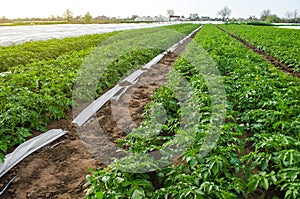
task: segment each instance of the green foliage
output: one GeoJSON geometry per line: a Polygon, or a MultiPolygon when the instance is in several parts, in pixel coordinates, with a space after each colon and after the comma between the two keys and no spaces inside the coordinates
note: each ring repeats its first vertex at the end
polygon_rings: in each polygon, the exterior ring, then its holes
{"type": "Polygon", "coordinates": [[[267,17],[265,21],[267,22],[265,23],[280,23],[281,21],[281,19],[276,15],[271,15],[267,17]]]}
{"type": "MultiPolygon", "coordinates": [[[[226,89],[227,107],[226,122],[221,130],[221,134],[215,147],[207,156],[202,157],[200,152],[204,137],[209,130],[211,115],[211,97],[203,77],[187,59],[179,58],[173,67],[185,77],[193,87],[199,103],[199,123],[195,140],[176,163],[150,173],[144,174],[150,176],[145,184],[152,184],[148,194],[144,187],[140,186],[136,195],[145,198],[245,198],[258,188],[281,191],[288,198],[299,198],[299,177],[300,153],[299,133],[300,125],[299,94],[300,80],[276,69],[258,55],[248,50],[241,44],[212,25],[207,25],[195,36],[195,41],[205,49],[217,64],[219,70],[223,76],[224,84],[226,89]],[[245,153],[244,151],[247,144],[251,143],[250,151],[245,153]]],[[[161,87],[155,94],[151,102],[146,109],[145,115],[146,119],[142,125],[150,127],[153,117],[148,117],[150,108],[158,102],[166,110],[168,121],[151,136],[137,136],[133,133],[128,135],[126,139],[120,141],[120,143],[129,146],[132,153],[146,152],[160,149],[165,143],[174,139],[173,134],[178,134],[178,120],[180,120],[182,107],[174,98],[174,93],[165,87],[161,87]]],[[[95,171],[88,177],[86,185],[87,198],[97,198],[97,192],[103,198],[111,198],[115,197],[124,198],[132,197],[132,192],[128,192],[131,188],[123,189],[123,183],[118,183],[118,176],[129,184],[142,177],[135,174],[122,172],[110,164],[107,169],[95,171]],[[96,182],[110,175],[112,185],[104,187],[102,182],[96,182]]],[[[200,51],[196,56],[201,56],[200,51]]]]}
{"type": "Polygon", "coordinates": [[[84,17],[83,19],[84,23],[90,23],[92,21],[92,17],[90,13],[88,12],[87,12],[84,17]]]}
{"type": "MultiPolygon", "coordinates": [[[[226,35],[219,32],[212,33],[215,27],[206,27],[207,32],[203,39],[199,38],[204,48],[209,49],[210,54],[218,63],[223,74],[226,74],[226,79],[228,100],[232,102],[236,114],[237,122],[244,132],[250,132],[255,134],[249,137],[246,141],[253,144],[254,150],[240,158],[244,172],[248,179],[246,192],[249,193],[260,187],[268,191],[272,185],[276,189],[284,192],[286,198],[297,198],[299,195],[295,188],[299,181],[298,172],[293,172],[299,169],[299,151],[300,147],[298,138],[299,136],[299,117],[300,113],[299,108],[300,104],[299,100],[299,96],[300,83],[298,79],[277,70],[253,52],[249,51],[238,42],[226,35]],[[218,35],[218,41],[212,39],[218,35]],[[228,49],[235,49],[233,52],[228,49]]],[[[244,31],[246,36],[247,25],[244,30],[237,26],[236,30],[244,31]]],[[[266,28],[270,31],[276,32],[277,29],[266,28]]],[[[247,29],[254,29],[252,26],[247,29]]],[[[256,34],[254,30],[252,35],[256,34]]],[[[257,30],[261,30],[260,26],[257,30]]]]}
{"type": "Polygon", "coordinates": [[[270,27],[239,25],[221,25],[221,27],[230,32],[238,36],[257,47],[261,50],[272,56],[290,67],[295,69],[296,72],[300,72],[300,33],[298,30],[281,28],[275,27],[270,27]]]}
{"type": "Polygon", "coordinates": [[[17,45],[4,47],[0,47],[0,72],[4,72],[10,70],[14,67],[23,66],[27,64],[45,60],[49,60],[54,59],[65,54],[72,54],[72,52],[83,50],[96,46],[106,39],[118,33],[119,32],[111,32],[113,33],[98,34],[88,35],[77,37],[68,38],[60,39],[53,39],[45,41],[32,41],[17,45]]]}
{"type": "MultiPolygon", "coordinates": [[[[86,49],[76,51],[76,48],[59,56],[47,57],[52,51],[51,43],[63,43],[66,41],[73,41],[79,44],[80,39],[74,39],[52,40],[44,42],[31,42],[18,46],[14,46],[0,49],[7,53],[11,52],[19,48],[28,48],[28,52],[37,50],[39,56],[38,60],[32,60],[28,63],[23,65],[11,66],[9,71],[0,74],[0,161],[3,161],[4,156],[10,148],[24,142],[26,138],[30,136],[32,131],[36,130],[44,132],[48,124],[53,121],[64,118],[74,103],[72,99],[73,91],[73,85],[86,57],[92,53],[95,48],[88,48],[88,46],[96,46],[102,41],[115,33],[81,37],[83,45],[86,49]],[[39,50],[34,48],[39,44],[43,45],[39,50]]],[[[163,50],[162,49],[152,48],[145,49],[133,47],[116,59],[104,66],[105,70],[97,80],[97,94],[94,98],[102,94],[104,90],[113,86],[119,81],[121,77],[130,71],[148,62],[163,50]]],[[[157,44],[160,43],[168,48],[184,36],[182,34],[181,37],[171,38],[166,37],[156,41],[157,44]]],[[[189,29],[195,25],[183,25],[177,27],[183,30],[189,29]]],[[[114,53],[117,49],[111,49],[108,54],[114,53]]],[[[155,28],[149,36],[156,33],[155,28]]],[[[63,50],[63,44],[60,49],[63,50]]]]}

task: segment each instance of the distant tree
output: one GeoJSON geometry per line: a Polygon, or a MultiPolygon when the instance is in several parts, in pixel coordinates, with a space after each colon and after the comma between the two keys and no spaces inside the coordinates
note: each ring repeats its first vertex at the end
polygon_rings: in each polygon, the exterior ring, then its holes
{"type": "Polygon", "coordinates": [[[4,16],[2,16],[0,20],[1,23],[4,23],[8,21],[8,19],[4,16]]]}
{"type": "Polygon", "coordinates": [[[163,22],[165,19],[163,15],[160,15],[156,17],[156,20],[160,22],[163,22]]]}
{"type": "Polygon", "coordinates": [[[281,21],[281,20],[277,15],[273,14],[271,15],[270,15],[266,18],[265,22],[270,23],[280,23],[281,21]]]}
{"type": "Polygon", "coordinates": [[[73,14],[71,10],[69,9],[67,9],[64,13],[63,15],[64,19],[68,21],[69,22],[73,20],[73,14]]]}
{"type": "Polygon", "coordinates": [[[298,18],[298,10],[294,10],[293,14],[293,18],[296,19],[298,18]]]}
{"type": "Polygon", "coordinates": [[[130,18],[130,20],[134,20],[140,16],[136,15],[132,15],[130,18]]]}
{"type": "Polygon", "coordinates": [[[73,20],[78,21],[83,21],[83,17],[80,15],[79,15],[75,17],[74,16],[73,20]]]}
{"type": "Polygon", "coordinates": [[[84,19],[83,17],[84,23],[90,23],[92,21],[92,17],[90,13],[88,12],[87,12],[84,17],[84,19]]]}
{"type": "Polygon", "coordinates": [[[224,21],[228,19],[231,14],[232,11],[230,11],[232,10],[227,7],[229,6],[225,6],[224,8],[217,12],[217,15],[220,15],[222,17],[222,21],[224,21]]]}
{"type": "Polygon", "coordinates": [[[250,15],[247,19],[247,21],[257,21],[258,20],[255,15],[250,16],[252,15],[250,15]]]}
{"type": "Polygon", "coordinates": [[[174,10],[167,10],[167,13],[168,17],[175,15],[175,14],[174,10]]]}
{"type": "Polygon", "coordinates": [[[271,12],[268,8],[267,10],[263,10],[260,14],[260,18],[263,22],[264,21],[268,18],[267,17],[271,15],[271,12]]]}
{"type": "Polygon", "coordinates": [[[286,19],[283,21],[290,23],[299,23],[300,19],[298,14],[298,10],[293,10],[295,11],[287,11],[285,15],[286,19]]]}
{"type": "Polygon", "coordinates": [[[292,19],[294,15],[295,14],[291,11],[287,11],[285,15],[287,19],[292,19]]]}

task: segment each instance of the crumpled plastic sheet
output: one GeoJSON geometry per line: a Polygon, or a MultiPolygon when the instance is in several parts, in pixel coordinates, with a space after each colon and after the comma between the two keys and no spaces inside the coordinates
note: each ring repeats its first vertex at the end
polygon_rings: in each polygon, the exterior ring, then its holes
{"type": "Polygon", "coordinates": [[[202,27],[201,25],[200,27],[193,31],[193,32],[177,43],[175,44],[164,52],[158,55],[149,62],[142,67],[142,69],[138,69],[114,87],[108,91],[84,109],[73,121],[73,123],[77,124],[78,126],[82,126],[89,121],[92,116],[108,101],[111,99],[116,100],[118,100],[121,96],[121,95],[125,93],[128,88],[136,83],[141,74],[143,74],[145,69],[149,69],[154,65],[158,63],[168,52],[174,52],[179,45],[181,43],[182,43],[189,38],[195,33],[200,30],[202,27]],[[128,83],[124,86],[121,86],[124,82],[128,83]]]}
{"type": "MultiPolygon", "coordinates": [[[[111,99],[118,100],[126,91],[130,86],[135,84],[142,73],[146,72],[144,70],[148,69],[159,62],[168,52],[174,52],[178,45],[183,42],[196,32],[202,28],[202,25],[182,40],[174,45],[164,52],[158,55],[140,69],[136,70],[130,75],[114,87],[105,93],[100,97],[83,110],[72,122],[80,126],[84,125],[106,102],[111,99]],[[128,84],[124,86],[121,86],[123,82],[128,84]]],[[[47,132],[40,135],[25,142],[15,149],[14,152],[7,155],[6,156],[3,164],[0,164],[0,178],[8,172],[12,168],[26,157],[37,150],[54,141],[62,136],[67,133],[61,129],[52,129],[47,132]]]]}
{"type": "Polygon", "coordinates": [[[20,145],[11,153],[7,155],[6,156],[3,164],[0,164],[0,178],[6,173],[13,167],[26,157],[39,149],[52,142],[64,135],[67,132],[60,129],[52,129],[47,132],[42,134],[27,141],[20,145]]]}

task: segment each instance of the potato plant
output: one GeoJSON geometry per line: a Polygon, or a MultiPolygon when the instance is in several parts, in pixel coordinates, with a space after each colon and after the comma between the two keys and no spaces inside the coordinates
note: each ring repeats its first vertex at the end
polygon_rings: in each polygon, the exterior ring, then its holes
{"type": "Polygon", "coordinates": [[[238,25],[237,25],[221,25],[221,27],[243,39],[257,47],[261,50],[265,52],[269,55],[277,59],[289,67],[294,68],[295,72],[300,72],[300,52],[299,48],[300,42],[299,40],[300,36],[300,32],[294,29],[290,29],[280,28],[272,26],[271,27],[263,26],[238,25]]]}
{"type": "MultiPolygon", "coordinates": [[[[104,40],[113,35],[117,38],[116,32],[102,35],[86,36],[75,39],[68,39],[56,40],[28,43],[18,46],[14,46],[0,49],[9,54],[19,48],[30,48],[27,52],[36,50],[37,53],[32,57],[28,56],[28,59],[22,58],[23,61],[17,65],[13,65],[9,64],[9,70],[0,74],[0,162],[2,162],[7,151],[13,147],[25,141],[32,131],[39,131],[44,132],[48,124],[53,121],[65,118],[66,114],[75,103],[72,98],[73,92],[73,86],[80,71],[83,63],[96,48],[92,47],[98,45],[100,41],[106,41],[110,42],[114,40],[104,40]],[[51,57],[46,56],[64,49],[64,46],[69,46],[70,51],[51,57]],[[53,50],[52,43],[62,43],[57,51],[53,50]],[[79,45],[79,49],[84,46],[84,49],[80,50],[71,47],[74,43],[67,41],[73,41],[79,45]],[[40,43],[43,47],[37,49],[33,48],[40,43]],[[40,56],[36,60],[35,56],[40,56]]],[[[165,49],[170,47],[185,36],[184,32],[190,32],[200,25],[182,24],[173,29],[178,30],[178,34],[171,33],[173,31],[164,31],[162,27],[157,29],[127,30],[134,33],[142,35],[147,33],[147,37],[143,40],[137,41],[138,45],[133,42],[126,52],[115,58],[102,67],[106,68],[95,81],[97,88],[97,93],[92,96],[92,99],[99,96],[107,89],[115,85],[120,79],[124,75],[130,71],[148,62],[165,49]],[[153,48],[140,48],[142,41],[146,44],[150,42],[155,44],[153,48]],[[151,35],[156,38],[153,42],[151,35]],[[158,35],[159,30],[163,33],[158,35]]],[[[107,55],[111,55],[116,52],[117,48],[107,49],[107,55]]],[[[7,57],[13,59],[17,56],[13,53],[7,57]]],[[[123,32],[119,32],[119,37],[122,37],[123,32]]],[[[173,28],[171,25],[165,28],[173,28]]],[[[117,43],[118,39],[114,39],[117,43]]]]}
{"type": "MultiPolygon", "coordinates": [[[[118,166],[118,160],[106,168],[93,171],[91,176],[87,176],[86,189],[86,198],[226,198],[247,198],[250,194],[258,189],[264,190],[268,194],[273,193],[272,198],[299,198],[300,194],[298,190],[300,181],[299,174],[300,166],[299,146],[300,112],[300,83],[299,79],[276,69],[260,56],[246,48],[240,43],[212,25],[207,25],[196,35],[195,41],[204,48],[216,64],[221,74],[226,92],[226,119],[215,147],[205,156],[201,156],[201,147],[205,136],[209,131],[211,116],[211,99],[203,75],[199,74],[192,63],[183,56],[176,61],[174,68],[187,78],[193,87],[197,97],[199,108],[199,123],[194,141],[177,162],[155,171],[138,174],[123,171],[118,166]],[[130,182],[138,182],[131,185],[130,182]]],[[[178,122],[181,116],[181,107],[179,102],[174,99],[174,93],[166,87],[161,87],[154,95],[153,100],[145,110],[145,121],[141,124],[151,131],[152,117],[147,117],[148,111],[155,102],[160,103],[166,110],[167,120],[160,132],[153,132],[153,136],[137,136],[140,126],[124,139],[119,140],[120,146],[127,145],[131,153],[142,154],[161,149],[178,134],[178,122]]],[[[139,166],[138,162],[129,161],[127,165],[139,166]]],[[[200,61],[203,52],[199,52],[194,56],[198,56],[200,61]]],[[[170,81],[175,81],[174,76],[170,76],[170,81]]],[[[154,163],[150,161],[144,163],[149,165],[154,163]]]]}

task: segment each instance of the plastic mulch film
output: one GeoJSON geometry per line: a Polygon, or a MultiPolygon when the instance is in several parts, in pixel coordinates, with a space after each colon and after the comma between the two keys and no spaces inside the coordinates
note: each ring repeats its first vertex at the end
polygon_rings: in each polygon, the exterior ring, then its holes
{"type": "Polygon", "coordinates": [[[79,114],[72,122],[80,126],[84,125],[102,106],[116,94],[122,89],[122,86],[118,85],[117,85],[105,93],[89,105],[80,113],[79,114]]]}
{"type": "MultiPolygon", "coordinates": [[[[179,42],[174,45],[164,52],[158,55],[153,59],[142,67],[143,68],[137,70],[114,87],[100,97],[83,110],[72,122],[80,126],[84,125],[88,121],[108,100],[113,99],[117,100],[121,95],[125,93],[128,88],[136,83],[140,75],[145,72],[142,70],[148,69],[159,62],[168,52],[174,52],[178,45],[182,43],[191,36],[202,28],[202,25],[189,35],[179,42]],[[122,86],[121,87],[122,83],[129,83],[129,85],[122,86]]],[[[47,132],[40,135],[25,142],[15,149],[14,152],[7,155],[6,156],[3,164],[0,164],[0,178],[5,174],[12,168],[26,157],[37,150],[54,141],[62,136],[67,133],[61,129],[52,129],[47,132]]]]}
{"type": "Polygon", "coordinates": [[[174,45],[164,52],[158,55],[149,62],[142,67],[142,69],[139,69],[135,71],[130,75],[114,87],[100,97],[84,109],[73,121],[73,123],[77,124],[78,126],[82,126],[108,101],[111,99],[118,100],[126,91],[131,85],[134,85],[141,74],[144,73],[143,69],[149,69],[154,65],[158,63],[168,52],[174,52],[177,47],[178,47],[180,43],[182,43],[202,28],[202,26],[201,26],[195,30],[190,34],[186,37],[174,45]],[[121,83],[129,83],[129,85],[122,86],[123,84],[121,83]]]}
{"type": "Polygon", "coordinates": [[[11,153],[7,155],[6,156],[3,164],[0,164],[0,178],[6,173],[13,167],[26,157],[32,153],[43,147],[48,144],[54,141],[65,134],[67,132],[60,129],[53,129],[49,131],[29,140],[25,142],[18,147],[11,153]]]}

